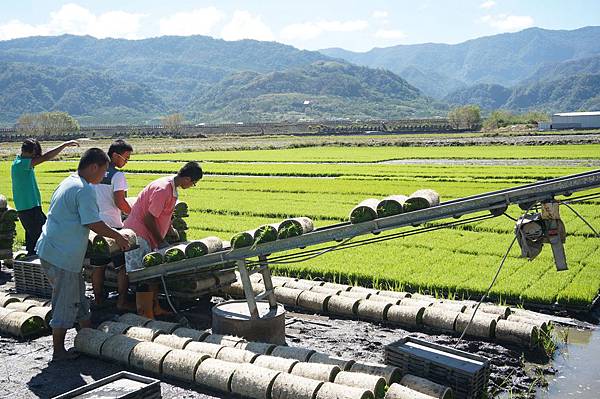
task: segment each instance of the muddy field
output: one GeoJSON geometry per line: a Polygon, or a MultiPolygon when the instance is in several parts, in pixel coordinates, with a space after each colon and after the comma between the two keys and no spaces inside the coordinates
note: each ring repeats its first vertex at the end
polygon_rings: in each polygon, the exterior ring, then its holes
{"type": "MultiPolygon", "coordinates": [[[[69,362],[51,363],[52,344],[50,336],[44,336],[30,341],[20,340],[5,336],[0,338],[0,398],[49,398],[125,369],[120,366],[104,361],[84,356],[69,362]]],[[[384,355],[384,346],[410,334],[415,337],[454,347],[459,339],[450,336],[415,333],[391,326],[355,320],[339,319],[288,310],[286,317],[286,340],[289,345],[307,347],[337,356],[383,363],[384,355]]],[[[521,352],[486,342],[467,340],[459,343],[456,348],[490,358],[492,371],[488,393],[495,395],[508,389],[515,395],[532,396],[535,389],[543,384],[543,376],[554,372],[550,365],[537,355],[529,354],[524,359],[521,352]],[[524,360],[529,360],[528,366],[524,367],[524,360]]],[[[161,384],[163,398],[225,398],[230,396],[176,381],[163,380],[161,384]]],[[[182,312],[193,327],[199,329],[211,328],[210,309],[213,303],[205,300],[192,309],[182,312]]],[[[116,316],[111,307],[93,312],[93,322],[95,326],[116,316]]],[[[11,275],[4,270],[0,275],[0,288],[4,291],[12,288],[11,275]]],[[[72,346],[76,330],[68,330],[66,347],[72,346]]],[[[211,302],[219,302],[221,298],[215,297],[211,302]]],[[[132,369],[135,373],[148,374],[132,369]]],[[[175,317],[168,321],[178,321],[175,317]]]]}

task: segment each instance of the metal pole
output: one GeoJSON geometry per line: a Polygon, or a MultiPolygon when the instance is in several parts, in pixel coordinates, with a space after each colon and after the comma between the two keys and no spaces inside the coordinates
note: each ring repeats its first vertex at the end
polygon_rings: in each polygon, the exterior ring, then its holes
{"type": "Polygon", "coordinates": [[[261,273],[263,278],[263,282],[269,303],[271,309],[277,309],[277,302],[275,297],[273,285],[272,283],[270,270],[267,263],[267,255],[261,255],[258,257],[261,267],[261,273]]]}
{"type": "Polygon", "coordinates": [[[250,279],[245,265],[246,263],[245,259],[241,259],[236,262],[240,275],[241,280],[249,310],[251,318],[256,319],[260,316],[259,315],[253,290],[252,284],[250,279]]]}

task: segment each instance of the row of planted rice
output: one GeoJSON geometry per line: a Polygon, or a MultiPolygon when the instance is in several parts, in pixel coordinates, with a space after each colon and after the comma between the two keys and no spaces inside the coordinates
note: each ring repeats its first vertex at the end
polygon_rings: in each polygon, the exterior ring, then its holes
{"type": "Polygon", "coordinates": [[[109,321],[102,324],[96,329],[81,329],[75,340],[75,346],[80,352],[160,375],[198,384],[210,389],[234,393],[245,397],[271,399],[298,398],[389,398],[450,398],[452,394],[450,389],[412,375],[400,376],[400,370],[395,367],[338,358],[306,348],[282,346],[257,342],[250,342],[237,337],[220,335],[182,327],[175,323],[156,321],[132,314],[120,316],[118,321],[109,321]]]}
{"type": "MultiPolygon", "coordinates": [[[[486,303],[477,307],[477,302],[469,301],[440,300],[425,295],[383,290],[318,281],[280,277],[272,277],[274,292],[278,301],[282,304],[311,311],[345,317],[354,317],[366,320],[387,322],[414,330],[461,334],[467,329],[465,336],[494,340],[500,343],[536,348],[540,344],[539,336],[548,332],[550,321],[544,315],[534,312],[486,303]]],[[[241,282],[235,282],[223,292],[236,297],[243,297],[244,293],[241,282]]],[[[262,276],[254,273],[251,277],[255,294],[264,291],[262,276]]]]}
{"type": "Polygon", "coordinates": [[[0,333],[23,338],[39,336],[48,331],[52,310],[49,300],[25,294],[18,294],[0,293],[0,333]]]}

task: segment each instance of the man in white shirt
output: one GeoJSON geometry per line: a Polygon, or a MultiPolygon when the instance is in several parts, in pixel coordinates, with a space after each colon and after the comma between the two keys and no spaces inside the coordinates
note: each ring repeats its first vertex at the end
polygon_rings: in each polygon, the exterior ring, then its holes
{"type": "MultiPolygon", "coordinates": [[[[126,200],[128,187],[125,175],[121,170],[128,161],[133,150],[132,146],[123,140],[119,139],[111,144],[108,151],[110,162],[107,172],[102,181],[98,184],[93,185],[95,190],[101,219],[109,226],[118,230],[123,228],[122,214],[128,215],[131,211],[131,207],[126,200]]],[[[135,306],[127,301],[128,286],[129,284],[125,268],[125,259],[123,253],[113,257],[104,259],[91,259],[90,263],[95,267],[92,274],[92,283],[96,305],[101,305],[104,300],[104,282],[106,265],[111,261],[118,274],[117,283],[118,295],[117,306],[118,310],[134,310],[135,306]]]]}

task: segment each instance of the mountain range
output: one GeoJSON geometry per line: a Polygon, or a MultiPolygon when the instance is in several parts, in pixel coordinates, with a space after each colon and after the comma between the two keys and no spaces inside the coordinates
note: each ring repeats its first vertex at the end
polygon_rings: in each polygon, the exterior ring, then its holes
{"type": "Polygon", "coordinates": [[[11,125],[22,113],[58,110],[69,112],[82,123],[156,123],[163,114],[182,112],[188,120],[211,122],[308,120],[344,118],[395,118],[445,115],[450,106],[477,103],[485,110],[495,109],[561,111],[598,109],[600,88],[600,27],[586,27],[570,31],[556,31],[533,28],[518,32],[479,38],[455,45],[437,44],[403,45],[357,53],[339,49],[304,51],[280,43],[249,40],[228,41],[202,36],[175,37],[167,36],[141,40],[97,39],[87,36],[31,37],[0,42],[0,124],[11,125]]]}

